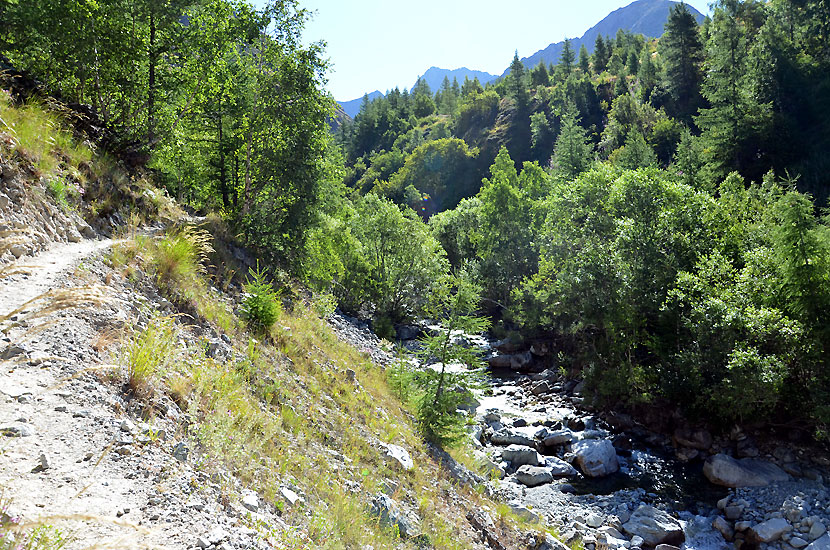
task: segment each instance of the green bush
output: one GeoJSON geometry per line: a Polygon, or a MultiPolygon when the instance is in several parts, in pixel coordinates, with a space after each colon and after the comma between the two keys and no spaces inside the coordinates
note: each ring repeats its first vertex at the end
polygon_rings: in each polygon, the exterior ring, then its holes
{"type": "Polygon", "coordinates": [[[250,329],[258,333],[267,334],[280,317],[282,310],[278,293],[269,282],[265,281],[265,271],[257,267],[256,269],[250,268],[248,280],[244,286],[245,294],[241,309],[242,315],[247,322],[250,329]]]}

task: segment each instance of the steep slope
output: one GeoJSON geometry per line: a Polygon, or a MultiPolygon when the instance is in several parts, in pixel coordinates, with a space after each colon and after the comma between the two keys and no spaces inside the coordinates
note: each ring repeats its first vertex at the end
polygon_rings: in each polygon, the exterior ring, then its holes
{"type": "MultiPolygon", "coordinates": [[[[661,36],[671,7],[678,3],[672,0],[637,0],[626,6],[614,11],[578,38],[571,39],[572,47],[577,54],[581,46],[584,45],[592,53],[597,36],[615,36],[618,30],[622,29],[649,37],[656,38],[661,36]]],[[[548,64],[559,62],[564,45],[564,41],[553,43],[521,61],[528,67],[535,67],[541,60],[548,64]]],[[[705,17],[692,6],[687,4],[688,8],[700,23],[705,17]]]]}

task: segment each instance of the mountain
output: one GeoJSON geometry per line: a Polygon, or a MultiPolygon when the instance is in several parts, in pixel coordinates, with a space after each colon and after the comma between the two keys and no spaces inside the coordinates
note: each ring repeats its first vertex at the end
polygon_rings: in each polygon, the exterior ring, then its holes
{"type": "Polygon", "coordinates": [[[452,70],[444,69],[438,67],[432,66],[419,78],[426,81],[433,93],[439,90],[446,76],[452,84],[453,78],[457,79],[459,84],[463,84],[465,78],[473,79],[478,78],[482,85],[483,85],[498,78],[498,76],[486,72],[469,69],[465,67],[452,70]]]}
{"type": "MultiPolygon", "coordinates": [[[[661,36],[671,8],[678,3],[671,0],[638,0],[626,6],[613,11],[596,25],[587,30],[583,36],[570,40],[574,52],[578,54],[580,47],[584,44],[589,52],[593,52],[595,41],[598,35],[614,37],[619,29],[627,30],[633,33],[642,34],[648,37],[656,38],[661,36]]],[[[541,60],[548,64],[559,62],[563,48],[564,42],[556,42],[528,57],[521,59],[525,66],[531,68],[537,66],[541,60]]],[[[700,23],[705,17],[691,5],[685,4],[700,23]]]]}
{"type": "MultiPolygon", "coordinates": [[[[362,97],[348,101],[338,101],[344,112],[352,119],[359,113],[361,105],[362,105],[363,97],[362,97]]],[[[377,90],[368,94],[369,101],[371,101],[379,97],[383,97],[385,95],[381,92],[377,90]]]]}

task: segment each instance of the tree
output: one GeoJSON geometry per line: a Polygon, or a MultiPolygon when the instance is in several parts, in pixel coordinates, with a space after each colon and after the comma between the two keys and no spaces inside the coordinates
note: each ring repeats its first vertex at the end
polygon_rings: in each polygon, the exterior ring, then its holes
{"type": "Polygon", "coordinates": [[[590,56],[587,49],[583,43],[580,48],[579,55],[579,67],[581,71],[585,74],[590,74],[590,56]]]}
{"type": "Polygon", "coordinates": [[[546,65],[541,59],[537,67],[532,70],[530,74],[531,78],[531,84],[534,86],[547,86],[550,84],[550,80],[546,65]]]}
{"type": "Polygon", "coordinates": [[[510,66],[508,78],[508,89],[510,94],[516,103],[518,111],[525,113],[529,105],[529,95],[526,80],[526,70],[516,51],[510,66]]]}
{"type": "Polygon", "coordinates": [[[430,318],[439,322],[440,330],[433,335],[421,338],[422,348],[419,354],[427,361],[437,361],[417,374],[415,379],[422,392],[417,405],[417,416],[419,428],[426,439],[441,445],[454,445],[467,436],[463,418],[458,412],[459,408],[471,398],[471,390],[481,386],[482,366],[479,351],[467,346],[458,336],[465,334],[481,334],[489,324],[486,319],[475,314],[479,306],[479,289],[462,276],[447,275],[438,281],[432,293],[428,309],[430,318]]]}
{"type": "Polygon", "coordinates": [[[665,66],[665,85],[674,101],[674,114],[687,124],[692,124],[692,118],[702,104],[702,97],[700,93],[702,80],[701,67],[704,56],[703,46],[697,22],[685,3],[681,2],[671,8],[665,27],[665,31],[659,43],[659,51],[665,66]]]}
{"type": "Polygon", "coordinates": [[[562,69],[566,77],[572,73],[576,56],[570,41],[570,39],[565,38],[559,64],[562,69]]]}
{"type": "Polygon", "coordinates": [[[561,121],[560,133],[555,146],[552,161],[553,171],[569,181],[574,179],[580,174],[587,170],[591,161],[590,157],[592,148],[587,138],[587,133],[580,125],[574,109],[570,107],[563,116],[561,121]]]}
{"type": "Polygon", "coordinates": [[[594,53],[594,71],[598,74],[600,74],[606,70],[611,54],[608,46],[602,35],[598,34],[595,42],[594,53]]]}

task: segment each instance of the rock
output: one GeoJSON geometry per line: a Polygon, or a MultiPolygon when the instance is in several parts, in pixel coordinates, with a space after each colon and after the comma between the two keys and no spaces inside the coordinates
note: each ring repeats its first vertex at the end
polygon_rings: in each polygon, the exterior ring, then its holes
{"type": "Polygon", "coordinates": [[[411,517],[402,510],[395,501],[383,494],[374,497],[370,507],[370,513],[374,516],[379,518],[381,524],[386,527],[397,528],[398,532],[401,537],[406,539],[418,536],[420,533],[419,525],[416,519],[411,517]]]}
{"type": "Polygon", "coordinates": [[[528,423],[526,419],[522,418],[515,418],[512,423],[513,427],[515,428],[519,428],[528,426],[528,423]]]}
{"type": "Polygon", "coordinates": [[[9,249],[12,255],[14,255],[17,260],[28,252],[26,247],[20,244],[13,244],[9,249]]]}
{"type": "Polygon", "coordinates": [[[189,454],[189,449],[185,443],[181,442],[173,446],[172,453],[174,457],[181,462],[186,462],[189,454]]]}
{"type": "Polygon", "coordinates": [[[707,479],[714,484],[733,488],[765,486],[777,482],[789,480],[789,475],[776,465],[766,461],[755,459],[743,459],[737,460],[724,454],[717,454],[708,458],[704,464],[703,472],[707,479]]]}
{"type": "Polygon", "coordinates": [[[509,446],[502,451],[502,459],[510,463],[515,467],[523,465],[538,466],[544,464],[544,460],[540,454],[532,447],[514,444],[509,446]]]}
{"type": "Polygon", "coordinates": [[[767,543],[778,540],[783,534],[792,530],[792,526],[783,518],[773,518],[751,527],[748,531],[747,538],[752,542],[762,542],[767,543]]]}
{"type": "Polygon", "coordinates": [[[685,463],[694,460],[700,456],[700,450],[686,447],[680,447],[675,450],[675,454],[678,460],[685,463]]]}
{"type": "Polygon", "coordinates": [[[795,456],[789,448],[781,446],[777,446],[773,452],[773,456],[778,460],[783,463],[790,463],[796,460],[795,456]]]}
{"type": "Polygon", "coordinates": [[[133,434],[137,432],[137,428],[132,421],[128,419],[124,419],[120,425],[120,431],[128,433],[133,434]]]}
{"type": "Polygon", "coordinates": [[[788,542],[791,546],[797,549],[803,548],[804,547],[808,545],[808,542],[803,539],[799,537],[792,537],[788,542]]]}
{"type": "Polygon", "coordinates": [[[554,478],[549,468],[537,466],[523,465],[516,470],[516,479],[521,483],[527,486],[532,487],[552,482],[554,478]]]}
{"type": "Polygon", "coordinates": [[[820,519],[816,518],[813,522],[808,533],[808,535],[811,540],[815,540],[817,539],[826,533],[826,528],[824,524],[820,519]]]}
{"type": "Polygon", "coordinates": [[[545,541],[541,545],[536,548],[536,550],[570,550],[570,547],[565,544],[551,535],[546,533],[545,537],[545,541]]]}
{"type": "Polygon", "coordinates": [[[735,531],[739,532],[743,532],[750,528],[751,526],[751,522],[747,521],[740,521],[735,523],[735,531]]]}
{"type": "Polygon", "coordinates": [[[496,355],[488,358],[488,363],[489,367],[494,368],[504,368],[502,369],[510,368],[511,364],[511,360],[512,356],[508,355],[496,355]]]}
{"type": "Polygon", "coordinates": [[[601,477],[618,471],[619,465],[614,447],[610,441],[606,440],[585,440],[574,444],[572,450],[576,462],[585,475],[591,477],[601,477]]]}
{"type": "MultiPolygon", "coordinates": [[[[590,512],[585,519],[585,523],[590,527],[594,528],[598,528],[602,526],[603,522],[603,517],[596,513],[590,512]]],[[[620,537],[614,537],[617,538],[622,538],[620,537]]]]}
{"type": "Polygon", "coordinates": [[[26,349],[20,346],[13,344],[8,345],[0,355],[0,360],[10,360],[20,356],[26,355],[27,353],[26,349]]]}
{"type": "Polygon", "coordinates": [[[642,548],[645,542],[643,538],[644,537],[638,536],[640,535],[636,535],[631,538],[630,542],[630,546],[632,549],[635,548],[642,548]]]}
{"type": "Polygon", "coordinates": [[[805,548],[808,550],[830,550],[830,535],[826,534],[814,541],[805,548]]]}
{"type": "Polygon", "coordinates": [[[680,523],[665,512],[648,505],[641,505],[631,515],[628,521],[622,527],[625,532],[632,536],[642,537],[644,545],[655,546],[662,544],[671,544],[679,546],[685,541],[685,536],[680,523]]]}
{"type": "Polygon", "coordinates": [[[304,499],[291,489],[286,487],[282,487],[280,491],[283,498],[291,507],[296,506],[299,502],[301,505],[304,501],[304,499]]]}
{"type": "Polygon", "coordinates": [[[716,516],[712,523],[713,528],[720,532],[726,541],[732,541],[734,537],[734,530],[732,526],[721,516],[716,516]]]}
{"type": "Polygon", "coordinates": [[[750,438],[745,438],[747,439],[739,440],[736,444],[736,456],[743,458],[753,458],[758,457],[760,453],[759,449],[755,446],[754,441],[750,438]]]}
{"type": "Polygon", "coordinates": [[[491,443],[495,445],[521,445],[536,448],[536,440],[531,437],[508,428],[503,428],[492,435],[490,439],[491,443]]]}
{"type": "Polygon", "coordinates": [[[545,380],[537,383],[532,386],[530,390],[532,394],[537,396],[542,394],[551,392],[551,386],[549,382],[545,380]]]}
{"type": "Polygon", "coordinates": [[[660,544],[655,547],[655,550],[680,550],[678,546],[667,544],[660,544]]]}
{"type": "Polygon", "coordinates": [[[384,444],[386,451],[385,457],[391,459],[406,471],[412,470],[414,468],[414,464],[407,450],[402,447],[391,444],[384,444]]]}
{"type": "Polygon", "coordinates": [[[542,444],[546,447],[552,447],[569,443],[571,443],[577,439],[575,435],[570,429],[564,429],[550,432],[546,435],[542,441],[542,444]]]}
{"type": "Polygon", "coordinates": [[[244,495],[241,502],[244,507],[249,510],[253,512],[257,512],[259,508],[259,501],[258,496],[255,492],[251,491],[247,491],[244,495]]]}
{"type": "Polygon", "coordinates": [[[533,357],[531,353],[528,351],[522,354],[512,355],[510,361],[510,368],[515,371],[523,371],[528,369],[532,363],[533,357]]]}
{"type": "Polygon", "coordinates": [[[396,339],[403,341],[414,340],[419,336],[421,332],[421,327],[414,325],[399,325],[395,327],[396,335],[396,339]]]}
{"type": "Polygon", "coordinates": [[[518,500],[514,500],[507,503],[508,506],[514,514],[532,523],[537,523],[541,521],[540,516],[535,512],[527,507],[518,500]]]}
{"type": "Polygon", "coordinates": [[[50,468],[50,464],[48,459],[45,454],[41,453],[39,457],[37,465],[30,471],[33,473],[37,473],[42,472],[50,468]]]}
{"type": "Polygon", "coordinates": [[[731,505],[724,508],[725,515],[728,520],[734,521],[740,518],[744,510],[742,506],[736,505],[731,505]]]}
{"type": "Polygon", "coordinates": [[[693,430],[689,428],[679,428],[674,431],[673,438],[676,444],[682,446],[705,451],[711,447],[712,443],[712,436],[707,430],[693,430]]]}
{"type": "Polygon", "coordinates": [[[577,470],[567,462],[556,457],[544,457],[546,466],[554,477],[565,477],[574,476],[578,474],[577,470]]]}
{"type": "Polygon", "coordinates": [[[0,433],[6,436],[11,437],[28,437],[34,435],[34,429],[30,426],[26,424],[22,423],[18,423],[2,427],[0,427],[0,433]]]}

